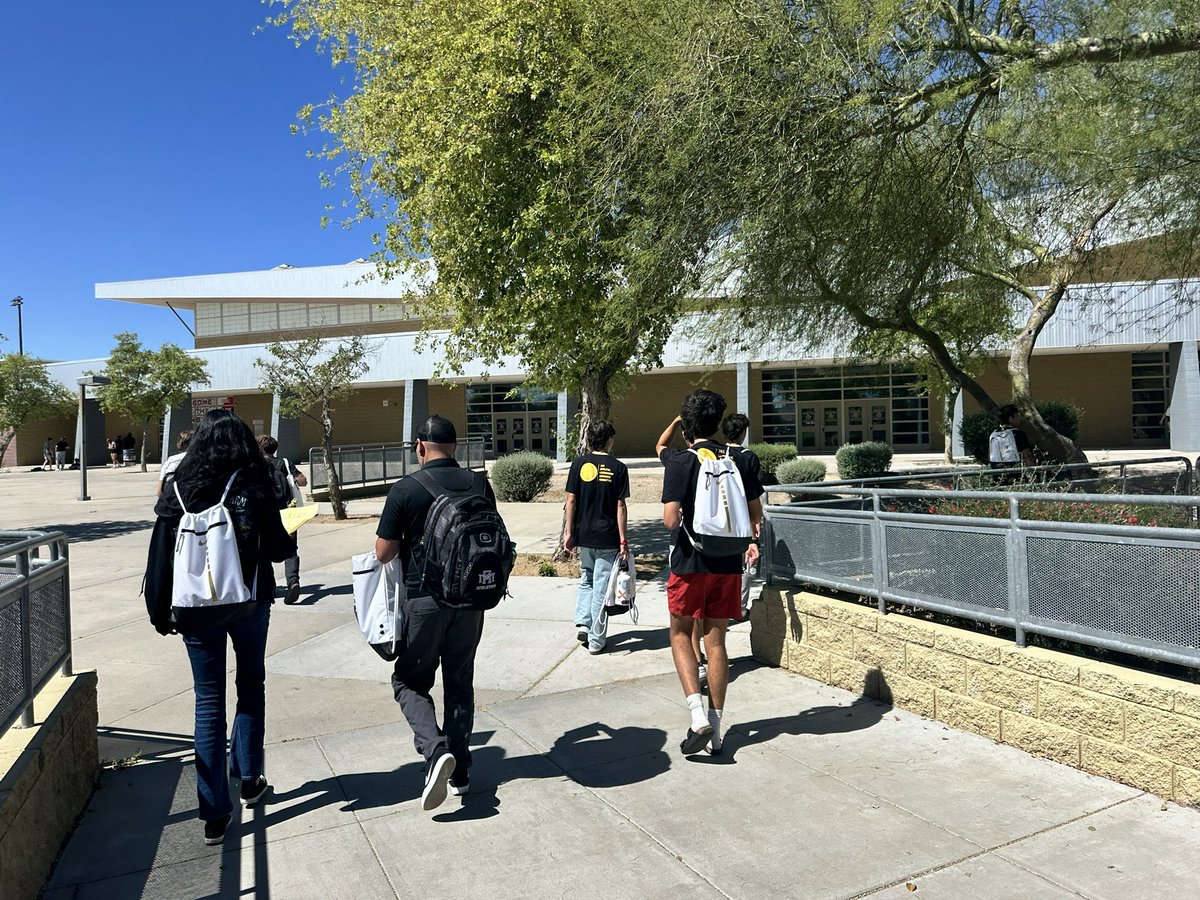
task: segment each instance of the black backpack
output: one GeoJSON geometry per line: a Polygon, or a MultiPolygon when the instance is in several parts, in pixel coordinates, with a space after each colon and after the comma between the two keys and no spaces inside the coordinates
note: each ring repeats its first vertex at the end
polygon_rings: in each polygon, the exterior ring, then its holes
{"type": "Polygon", "coordinates": [[[416,555],[423,588],[439,603],[447,607],[480,610],[493,609],[506,594],[508,578],[515,561],[515,550],[502,518],[486,495],[481,477],[475,476],[468,488],[456,489],[445,487],[426,470],[420,470],[412,474],[435,499],[427,515],[423,536],[416,555]]]}

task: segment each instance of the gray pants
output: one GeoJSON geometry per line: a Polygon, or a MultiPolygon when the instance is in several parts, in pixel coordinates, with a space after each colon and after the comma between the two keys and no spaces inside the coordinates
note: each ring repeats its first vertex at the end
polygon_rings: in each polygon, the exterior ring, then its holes
{"type": "Polygon", "coordinates": [[[473,725],[474,703],[473,679],[475,655],[482,632],[484,616],[482,611],[443,608],[428,596],[409,598],[405,601],[402,646],[392,677],[394,695],[414,733],[414,747],[427,762],[448,750],[456,759],[456,773],[465,774],[471,765],[469,739],[473,725]],[[440,728],[431,691],[439,665],[442,671],[444,718],[440,728]]]}
{"type": "Polygon", "coordinates": [[[285,584],[289,587],[300,584],[299,574],[300,568],[300,563],[298,554],[284,561],[285,584]]]}

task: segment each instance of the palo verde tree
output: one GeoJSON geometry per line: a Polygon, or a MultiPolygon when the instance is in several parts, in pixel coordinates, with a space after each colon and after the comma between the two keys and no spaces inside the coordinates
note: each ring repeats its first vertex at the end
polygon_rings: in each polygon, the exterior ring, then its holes
{"type": "Polygon", "coordinates": [[[26,355],[11,353],[0,356],[0,460],[4,456],[17,431],[26,424],[71,414],[74,404],[74,397],[71,391],[50,377],[45,364],[26,355]]]}
{"type": "Polygon", "coordinates": [[[420,306],[428,343],[440,345],[448,371],[459,371],[469,359],[491,364],[515,355],[537,387],[580,393],[582,435],[589,422],[608,417],[614,391],[621,389],[628,372],[658,364],[687,283],[687,270],[665,268],[645,278],[640,270],[641,249],[672,220],[648,215],[624,181],[610,180],[598,191],[596,173],[605,170],[610,136],[596,127],[611,100],[595,72],[617,64],[628,48],[612,38],[609,21],[595,17],[590,0],[403,0],[383,5],[365,0],[275,0],[287,9],[279,18],[297,40],[310,39],[355,74],[352,94],[301,112],[307,127],[318,128],[331,138],[322,156],[335,167],[330,178],[346,177],[353,195],[350,221],[378,223],[376,264],[385,278],[402,271],[435,276],[420,306]]]}
{"type": "Polygon", "coordinates": [[[102,374],[110,379],[110,383],[97,388],[97,396],[101,409],[106,413],[114,413],[141,423],[140,457],[141,471],[147,471],[146,445],[151,423],[161,418],[169,408],[185,401],[195,386],[207,385],[210,381],[205,360],[190,355],[175,344],[165,342],[157,351],[143,348],[135,333],[124,332],[114,335],[117,343],[110,354],[102,374]]]}
{"type": "MultiPolygon", "coordinates": [[[[697,220],[697,245],[652,247],[646,255],[677,267],[679,254],[724,280],[734,273],[744,305],[739,321],[817,345],[890,333],[919,344],[946,379],[992,410],[1009,398],[993,398],[955,356],[955,339],[976,347],[1013,328],[1008,368],[1014,401],[1039,449],[1057,460],[1082,458],[1076,447],[1045,424],[1035,409],[1029,361],[1039,335],[1076,285],[1192,274],[1196,269],[1196,225],[1200,218],[1200,111],[1193,99],[1200,84],[1200,3],[1180,2],[1048,2],[919,0],[913,4],[836,2],[749,3],[709,0],[687,28],[645,47],[639,72],[629,78],[646,99],[628,112],[614,106],[625,160],[621,173],[652,168],[677,172],[705,202],[680,204],[676,214],[697,220]],[[969,309],[946,317],[947,302],[996,307],[977,317],[969,309]],[[962,324],[984,326],[974,334],[961,332],[962,324]]],[[[1108,293],[1076,291],[1079,304],[1108,293]]]]}
{"type": "Polygon", "coordinates": [[[330,500],[336,520],[345,519],[347,515],[336,467],[332,466],[335,404],[353,391],[354,383],[368,371],[370,349],[361,335],[329,341],[317,335],[284,342],[271,342],[266,348],[271,358],[256,358],[255,364],[263,373],[262,388],[279,396],[281,414],[290,417],[305,417],[317,423],[321,429],[330,500]]]}

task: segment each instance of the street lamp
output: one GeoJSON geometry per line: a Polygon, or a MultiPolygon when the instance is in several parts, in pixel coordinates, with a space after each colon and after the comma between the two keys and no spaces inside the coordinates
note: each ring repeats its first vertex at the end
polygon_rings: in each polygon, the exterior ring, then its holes
{"type": "Polygon", "coordinates": [[[93,375],[88,375],[76,379],[79,386],[79,432],[80,436],[79,445],[80,473],[80,492],[78,500],[83,501],[89,501],[87,485],[87,459],[86,440],[87,432],[85,415],[86,393],[88,387],[96,387],[111,384],[111,379],[105,376],[93,375]]]}
{"type": "Polygon", "coordinates": [[[23,298],[19,295],[12,299],[10,305],[17,309],[18,321],[18,330],[19,354],[23,356],[23,338],[22,315],[23,298]]]}

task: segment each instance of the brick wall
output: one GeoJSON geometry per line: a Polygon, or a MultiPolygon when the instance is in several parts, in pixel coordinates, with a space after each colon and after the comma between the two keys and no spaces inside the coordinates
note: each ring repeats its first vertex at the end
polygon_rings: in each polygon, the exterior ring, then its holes
{"type": "Polygon", "coordinates": [[[873,698],[1095,774],[1117,780],[1183,804],[1200,805],[1200,686],[1037,648],[1017,648],[1009,641],[894,614],[883,616],[871,608],[807,593],[767,588],[752,610],[752,650],[758,660],[873,698]]]}
{"type": "Polygon", "coordinates": [[[91,795],[98,771],[96,672],[84,672],[68,678],[53,677],[35,700],[35,727],[28,729],[11,728],[0,737],[0,897],[36,897],[62,846],[91,795]]]}

